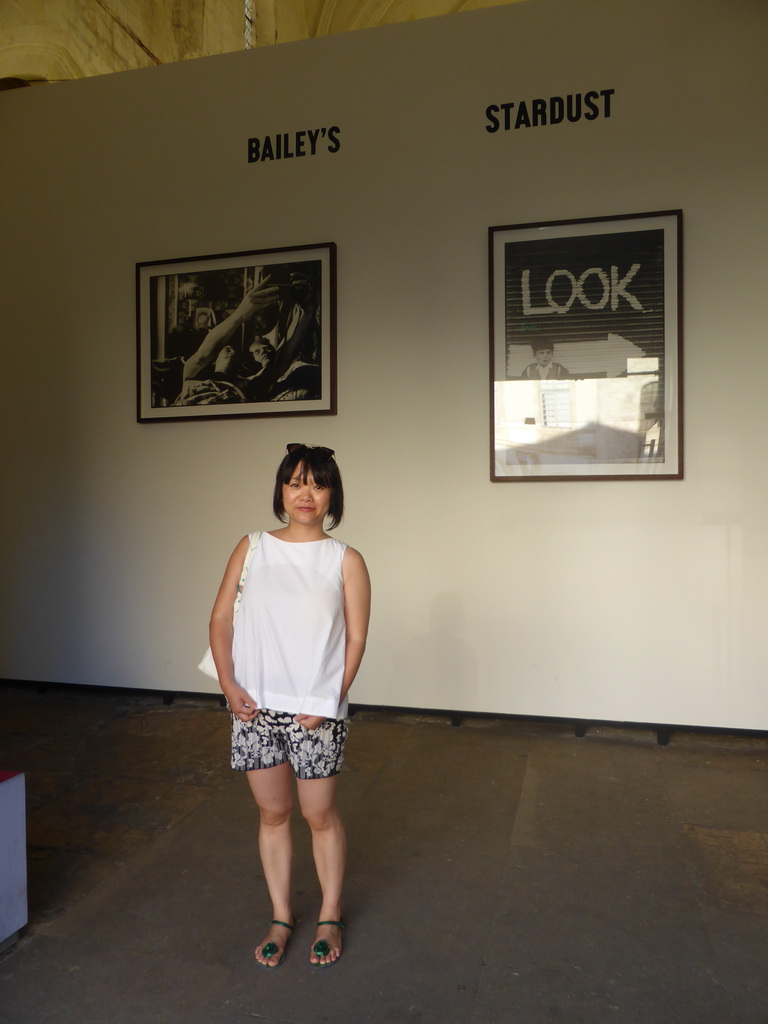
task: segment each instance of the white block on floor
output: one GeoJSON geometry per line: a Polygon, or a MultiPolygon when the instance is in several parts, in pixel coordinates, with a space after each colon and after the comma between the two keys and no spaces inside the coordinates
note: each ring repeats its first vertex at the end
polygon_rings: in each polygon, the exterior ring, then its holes
{"type": "Polygon", "coordinates": [[[15,936],[28,920],[25,801],[25,781],[23,773],[0,772],[0,947],[15,936]]]}

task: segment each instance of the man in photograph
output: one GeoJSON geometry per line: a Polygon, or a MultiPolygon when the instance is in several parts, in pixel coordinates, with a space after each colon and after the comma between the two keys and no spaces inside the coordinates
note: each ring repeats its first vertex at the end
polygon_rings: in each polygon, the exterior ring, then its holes
{"type": "Polygon", "coordinates": [[[521,375],[521,379],[532,380],[562,380],[571,378],[568,370],[561,364],[553,361],[554,351],[553,342],[543,339],[532,342],[532,350],[536,361],[526,366],[521,375]]]}

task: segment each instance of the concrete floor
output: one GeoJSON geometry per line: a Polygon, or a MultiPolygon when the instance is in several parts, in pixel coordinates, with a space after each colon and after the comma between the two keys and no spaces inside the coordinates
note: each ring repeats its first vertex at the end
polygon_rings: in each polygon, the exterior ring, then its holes
{"type": "Polygon", "coordinates": [[[256,816],[244,779],[227,768],[228,716],[215,700],[183,698],[166,707],[156,695],[59,688],[41,694],[29,687],[0,685],[0,768],[24,770],[27,782],[30,922],[17,944],[0,957],[0,1020],[5,1024],[142,1024],[146,1022],[300,1024],[709,1024],[767,1024],[768,1013],[768,739],[676,732],[669,747],[658,747],[653,733],[637,729],[593,728],[581,739],[567,725],[470,718],[456,729],[443,717],[362,711],[354,717],[340,790],[350,841],[345,954],[339,965],[321,973],[307,964],[319,899],[304,827],[297,821],[295,911],[300,920],[284,964],[272,975],[254,968],[251,954],[270,917],[256,853],[256,816]]]}

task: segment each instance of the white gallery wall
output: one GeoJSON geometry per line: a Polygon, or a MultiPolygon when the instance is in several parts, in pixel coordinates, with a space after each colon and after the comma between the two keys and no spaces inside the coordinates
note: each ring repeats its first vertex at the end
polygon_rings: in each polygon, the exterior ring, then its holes
{"type": "Polygon", "coordinates": [[[335,447],[348,494],[347,517],[336,534],[364,552],[374,583],[374,607],[368,654],[352,695],[356,703],[767,730],[768,501],[765,424],[768,173],[766,40],[768,5],[758,0],[532,0],[521,4],[0,95],[3,238],[0,284],[4,347],[1,676],[12,679],[209,692],[212,684],[195,667],[207,643],[207,617],[229,553],[247,529],[272,529],[271,482],[287,441],[310,441],[335,447]],[[682,209],[684,215],[684,480],[517,483],[489,482],[488,226],[682,209]],[[136,423],[135,263],[324,242],[338,246],[338,415],[136,423]],[[490,133],[485,111],[489,105],[613,88],[611,117],[490,133]],[[338,126],[339,152],[248,163],[248,139],[338,126]]]}

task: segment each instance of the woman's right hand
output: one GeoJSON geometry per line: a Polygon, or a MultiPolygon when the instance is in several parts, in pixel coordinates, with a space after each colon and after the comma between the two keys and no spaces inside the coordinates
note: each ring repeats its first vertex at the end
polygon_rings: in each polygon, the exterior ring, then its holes
{"type": "Polygon", "coordinates": [[[246,722],[251,721],[258,715],[258,710],[249,694],[241,687],[236,684],[223,689],[231,712],[241,721],[246,722]]]}

